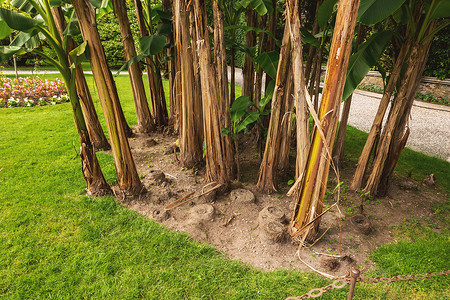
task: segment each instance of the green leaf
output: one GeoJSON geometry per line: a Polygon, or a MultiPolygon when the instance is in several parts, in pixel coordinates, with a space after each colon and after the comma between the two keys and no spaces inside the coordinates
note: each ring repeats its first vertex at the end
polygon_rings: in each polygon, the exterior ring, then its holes
{"type": "Polygon", "coordinates": [[[0,8],[0,18],[12,29],[20,31],[26,31],[24,32],[30,31],[36,28],[38,25],[43,24],[43,20],[39,20],[30,18],[22,15],[16,12],[5,9],[1,7],[0,8]]]}
{"type": "Polygon", "coordinates": [[[129,60],[119,69],[115,75],[116,76],[118,76],[119,75],[121,71],[125,70],[129,70],[128,69],[133,63],[137,62],[141,62],[147,55],[143,54],[136,55],[138,56],[133,57],[129,60]]]}
{"type": "Polygon", "coordinates": [[[241,96],[237,98],[236,98],[231,107],[230,110],[231,121],[236,124],[244,115],[247,109],[251,104],[251,103],[248,96],[241,96]]]}
{"type": "Polygon", "coordinates": [[[50,6],[53,7],[57,7],[61,6],[63,1],[61,0],[49,0],[50,6]]]}
{"type": "Polygon", "coordinates": [[[259,111],[262,112],[264,111],[265,107],[270,101],[273,97],[274,90],[275,84],[275,80],[271,80],[268,85],[266,89],[264,97],[263,97],[259,103],[259,111]]]}
{"type": "Polygon", "coordinates": [[[329,20],[330,20],[336,5],[337,1],[338,0],[324,0],[324,1],[320,6],[318,12],[317,18],[318,24],[320,28],[324,29],[329,20]]]}
{"type": "Polygon", "coordinates": [[[4,62],[15,54],[20,54],[24,52],[22,48],[21,47],[13,46],[0,46],[0,62],[4,62]]]}
{"type": "Polygon", "coordinates": [[[248,5],[251,5],[252,9],[256,11],[260,16],[267,14],[272,14],[273,10],[272,1],[270,0],[243,0],[239,3],[246,9],[248,5]]]}
{"type": "Polygon", "coordinates": [[[279,59],[279,52],[277,51],[272,51],[268,52],[265,52],[261,54],[255,58],[255,62],[262,68],[264,72],[268,74],[271,78],[275,78],[276,77],[279,59]]]}
{"type": "Polygon", "coordinates": [[[157,35],[161,35],[167,37],[172,31],[172,25],[169,23],[160,23],[157,28],[156,33],[157,35]]]}
{"type": "Polygon", "coordinates": [[[161,52],[166,44],[166,36],[162,35],[154,34],[154,35],[142,37],[140,40],[140,44],[142,52],[147,55],[155,55],[161,52]]]}
{"type": "Polygon", "coordinates": [[[391,15],[395,13],[403,4],[407,0],[361,0],[358,12],[358,16],[357,21],[367,25],[372,25],[377,23],[381,21],[391,15]]]}
{"type": "Polygon", "coordinates": [[[35,48],[40,45],[41,41],[37,30],[33,30],[33,31],[28,33],[26,32],[20,32],[14,39],[11,43],[10,46],[12,46],[23,47],[29,51],[35,48]]]}
{"type": "Polygon", "coordinates": [[[442,0],[438,2],[434,8],[431,8],[432,10],[430,14],[430,20],[433,20],[439,18],[445,18],[450,16],[450,1],[448,0],[442,0]]]}
{"type": "Polygon", "coordinates": [[[29,12],[35,11],[35,10],[32,4],[27,0],[12,0],[11,3],[12,6],[24,12],[30,13],[29,12]]]}
{"type": "Polygon", "coordinates": [[[391,38],[393,33],[389,31],[382,31],[374,34],[364,43],[360,46],[358,51],[351,56],[349,62],[346,81],[344,88],[343,97],[344,100],[350,96],[365,76],[370,69],[372,67],[376,64],[391,38]]]}
{"type": "Polygon", "coordinates": [[[88,1],[92,3],[91,4],[96,8],[100,8],[103,9],[107,8],[109,4],[112,1],[108,0],[90,0],[88,1]]]}
{"type": "Polygon", "coordinates": [[[301,28],[302,40],[306,43],[311,45],[316,48],[318,48],[320,47],[320,43],[319,42],[307,29],[303,28],[301,28]]]}
{"type": "Polygon", "coordinates": [[[253,111],[247,111],[241,121],[237,124],[235,129],[235,133],[237,133],[241,131],[254,122],[259,118],[259,112],[253,111]]]}
{"type": "Polygon", "coordinates": [[[12,31],[12,30],[6,23],[6,22],[1,20],[0,23],[0,40],[9,37],[12,31]]]}
{"type": "Polygon", "coordinates": [[[78,20],[75,14],[73,14],[68,23],[63,33],[63,35],[69,35],[73,37],[77,36],[77,35],[81,34],[81,30],[80,29],[78,20]]]}
{"type": "Polygon", "coordinates": [[[225,136],[229,134],[230,132],[231,134],[231,130],[227,128],[221,128],[222,132],[222,136],[225,136]]]}
{"type": "Polygon", "coordinates": [[[72,59],[74,67],[76,67],[81,61],[85,60],[86,56],[86,53],[88,49],[87,46],[87,41],[85,41],[82,43],[77,47],[69,52],[69,55],[72,59]]]}

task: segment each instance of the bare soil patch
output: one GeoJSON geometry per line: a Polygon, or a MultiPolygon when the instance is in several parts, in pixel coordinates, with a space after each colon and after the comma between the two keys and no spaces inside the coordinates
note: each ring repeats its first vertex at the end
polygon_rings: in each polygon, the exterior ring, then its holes
{"type": "MultiPolygon", "coordinates": [[[[203,183],[204,174],[202,168],[191,170],[183,168],[178,161],[179,153],[175,144],[176,138],[160,134],[146,135],[137,133],[130,143],[138,171],[149,192],[138,199],[120,199],[125,205],[173,230],[187,232],[193,240],[212,244],[232,259],[238,259],[259,269],[267,270],[282,269],[310,270],[299,258],[316,269],[332,275],[345,275],[353,265],[363,269],[369,269],[373,263],[367,255],[382,244],[396,242],[393,227],[411,219],[432,225],[438,231],[445,225],[434,217],[432,206],[434,202],[445,202],[445,196],[434,188],[418,183],[418,189],[405,188],[405,182],[411,182],[408,178],[395,178],[388,196],[380,199],[364,200],[358,194],[347,190],[354,168],[344,161],[340,180],[344,182],[341,189],[339,209],[344,218],[335,207],[322,218],[320,229],[323,236],[310,248],[305,248],[297,255],[298,245],[292,242],[286,233],[285,227],[290,219],[293,199],[285,195],[289,187],[286,182],[293,177],[293,170],[282,179],[278,193],[269,195],[259,192],[255,186],[259,169],[260,159],[250,135],[241,139],[241,161],[242,179],[240,183],[234,183],[231,190],[224,192],[216,188],[214,184],[203,183]]],[[[334,178],[330,178],[325,207],[336,203],[337,193],[332,193],[338,181],[334,178]]]]}

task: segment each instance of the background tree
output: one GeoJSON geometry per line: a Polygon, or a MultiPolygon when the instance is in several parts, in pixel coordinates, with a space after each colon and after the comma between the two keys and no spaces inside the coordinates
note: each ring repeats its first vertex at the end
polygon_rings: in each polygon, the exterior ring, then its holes
{"type": "MultiPolygon", "coordinates": [[[[160,59],[157,53],[152,52],[151,45],[156,41],[161,42],[165,42],[167,35],[161,35],[159,30],[167,30],[168,26],[158,27],[157,32],[154,31],[153,13],[151,12],[154,10],[150,0],[146,0],[142,2],[139,0],[134,0],[141,39],[141,48],[146,48],[151,55],[145,58],[149,83],[150,95],[152,106],[152,111],[155,123],[158,127],[162,128],[168,124],[168,116],[164,90],[162,84],[161,68],[160,59]]],[[[156,14],[159,10],[155,10],[156,14]]],[[[154,51],[159,53],[161,51],[154,51]]]]}
{"type": "MultiPolygon", "coordinates": [[[[449,17],[450,7],[448,1],[399,1],[398,9],[392,18],[399,21],[400,30],[399,35],[401,47],[392,70],[373,124],[356,169],[351,188],[356,190],[360,189],[373,147],[376,141],[379,141],[375,149],[375,156],[370,174],[364,192],[372,194],[385,195],[388,189],[391,175],[408,138],[410,130],[407,125],[415,95],[426,63],[433,36],[440,30],[450,24],[449,20],[438,21],[439,18],[449,17]],[[383,118],[394,90],[395,93],[386,124],[381,132],[383,118]],[[407,20],[403,26],[401,20],[407,20]]],[[[370,24],[377,19],[370,13],[361,15],[361,21],[370,24]]],[[[369,7],[368,12],[375,7],[369,7]]]]}
{"type": "MultiPolygon", "coordinates": [[[[154,122],[149,109],[142,77],[141,67],[139,62],[132,63],[128,69],[133,95],[137,119],[137,123],[136,131],[146,133],[151,133],[154,129],[154,122]]],[[[130,23],[127,14],[127,9],[125,0],[112,0],[114,11],[118,21],[122,38],[122,43],[124,48],[125,56],[127,61],[137,56],[134,41],[130,27],[130,23]]]]}

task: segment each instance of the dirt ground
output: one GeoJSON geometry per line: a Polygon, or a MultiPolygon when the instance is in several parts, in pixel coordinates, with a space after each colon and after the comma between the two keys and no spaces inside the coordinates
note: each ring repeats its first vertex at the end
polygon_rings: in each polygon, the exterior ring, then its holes
{"type": "MultiPolygon", "coordinates": [[[[437,231],[445,225],[434,217],[432,206],[433,202],[445,202],[444,196],[435,189],[405,178],[395,178],[388,195],[383,198],[362,201],[360,195],[348,190],[354,166],[347,166],[344,162],[340,180],[345,183],[341,186],[341,194],[338,209],[334,207],[322,217],[318,239],[312,247],[304,248],[298,253],[298,244],[292,241],[283,230],[290,220],[293,198],[285,195],[289,188],[287,181],[293,178],[293,171],[281,180],[278,193],[269,195],[259,192],[255,187],[259,169],[260,159],[251,137],[241,138],[240,148],[242,152],[240,157],[242,177],[241,183],[234,183],[230,191],[222,192],[213,185],[203,183],[204,172],[202,168],[191,170],[183,168],[178,160],[179,156],[175,144],[176,138],[160,134],[146,135],[136,133],[130,142],[138,172],[149,192],[138,199],[125,199],[123,203],[143,215],[156,221],[173,230],[187,232],[193,240],[212,244],[231,259],[237,259],[262,270],[287,269],[311,270],[306,264],[319,271],[335,276],[345,275],[354,266],[364,269],[369,269],[373,263],[367,255],[382,244],[394,242],[393,227],[412,219],[434,224],[437,231]],[[267,234],[267,218],[277,221],[271,232],[267,234]]],[[[337,194],[332,192],[336,185],[337,180],[330,174],[329,191],[326,197],[325,208],[336,202],[337,194]]]]}

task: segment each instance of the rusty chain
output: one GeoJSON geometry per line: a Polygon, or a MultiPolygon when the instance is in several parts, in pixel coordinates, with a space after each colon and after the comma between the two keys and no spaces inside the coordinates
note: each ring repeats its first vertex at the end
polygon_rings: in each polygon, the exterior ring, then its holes
{"type": "MultiPolygon", "coordinates": [[[[415,279],[425,279],[437,276],[446,276],[450,274],[450,270],[444,270],[440,272],[410,275],[399,275],[391,277],[368,277],[362,276],[356,279],[357,282],[368,283],[389,283],[399,281],[411,281],[415,279]]],[[[326,286],[319,288],[315,288],[311,290],[307,293],[300,296],[295,296],[286,298],[286,300],[298,300],[321,297],[324,292],[334,289],[339,289],[343,288],[348,284],[350,284],[350,278],[348,275],[347,277],[335,280],[330,284],[326,286]]]]}
{"type": "Polygon", "coordinates": [[[311,290],[307,293],[300,296],[294,297],[289,297],[285,299],[287,300],[297,300],[320,297],[323,293],[329,290],[336,289],[340,289],[344,287],[348,284],[349,284],[350,280],[349,278],[341,278],[343,279],[338,279],[336,280],[332,283],[326,286],[320,288],[316,288],[311,290]]]}
{"type": "Polygon", "coordinates": [[[377,282],[385,283],[389,283],[399,281],[411,281],[415,279],[425,279],[437,276],[441,276],[442,275],[446,276],[450,274],[450,270],[444,270],[440,272],[431,273],[419,274],[411,275],[405,276],[407,275],[399,275],[391,277],[376,277],[372,278],[363,276],[357,279],[357,282],[370,283],[379,283],[377,282]]]}

